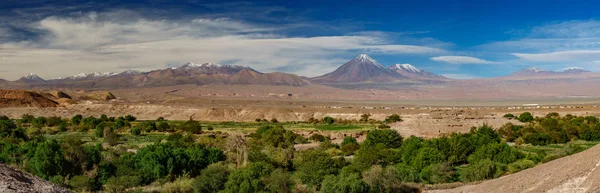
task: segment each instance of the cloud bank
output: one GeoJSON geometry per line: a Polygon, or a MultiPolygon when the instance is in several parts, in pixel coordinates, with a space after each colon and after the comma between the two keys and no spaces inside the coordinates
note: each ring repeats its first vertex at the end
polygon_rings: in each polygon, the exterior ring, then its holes
{"type": "MultiPolygon", "coordinates": [[[[92,12],[73,17],[63,17],[51,16],[26,24],[31,28],[41,32],[35,39],[0,43],[0,63],[7,72],[0,72],[0,78],[15,79],[30,72],[37,73],[46,78],[51,78],[76,74],[80,72],[107,71],[117,72],[128,69],[150,70],[172,66],[177,66],[189,61],[201,62],[218,62],[237,65],[246,65],[265,72],[275,71],[284,69],[288,72],[306,76],[316,76],[329,72],[355,54],[364,52],[374,54],[427,55],[445,53],[444,49],[428,45],[397,44],[380,37],[375,34],[318,36],[309,37],[281,35],[283,31],[305,25],[294,24],[273,26],[257,24],[228,18],[195,18],[178,20],[142,18],[128,12],[92,12]]],[[[1,33],[9,30],[0,28],[1,33]]]]}
{"type": "Polygon", "coordinates": [[[432,57],[430,58],[432,61],[441,62],[452,64],[496,64],[500,62],[493,62],[478,58],[466,56],[439,56],[437,57],[432,57]]]}

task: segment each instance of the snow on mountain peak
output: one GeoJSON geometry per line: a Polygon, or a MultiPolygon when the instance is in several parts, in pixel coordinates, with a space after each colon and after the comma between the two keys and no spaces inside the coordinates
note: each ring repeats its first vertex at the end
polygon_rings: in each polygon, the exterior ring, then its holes
{"type": "Polygon", "coordinates": [[[186,68],[190,68],[207,67],[222,67],[223,65],[215,63],[206,63],[200,64],[192,62],[189,62],[185,64],[181,67],[186,68]]]}
{"type": "Polygon", "coordinates": [[[571,70],[583,70],[583,68],[579,67],[568,67],[563,69],[564,71],[571,70]]]}
{"type": "Polygon", "coordinates": [[[410,64],[395,64],[395,66],[394,66],[396,69],[400,69],[411,72],[415,72],[416,73],[421,72],[421,70],[417,68],[410,64]]]}
{"type": "Polygon", "coordinates": [[[29,73],[28,75],[24,77],[25,79],[32,80],[41,80],[41,79],[37,74],[33,73],[29,73]]]}
{"type": "Polygon", "coordinates": [[[386,67],[380,64],[375,60],[371,58],[371,57],[366,54],[361,54],[354,59],[354,60],[360,63],[369,63],[374,65],[380,68],[386,69],[384,68],[386,67]]]}
{"type": "Polygon", "coordinates": [[[535,67],[532,67],[528,69],[531,71],[535,72],[539,72],[543,71],[535,67]]]}

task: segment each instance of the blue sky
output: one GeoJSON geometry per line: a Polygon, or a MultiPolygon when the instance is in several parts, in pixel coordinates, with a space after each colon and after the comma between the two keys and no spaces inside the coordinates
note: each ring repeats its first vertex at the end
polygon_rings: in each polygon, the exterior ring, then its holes
{"type": "Polygon", "coordinates": [[[470,78],[504,76],[522,68],[533,67],[550,70],[561,70],[568,67],[577,67],[600,72],[600,3],[595,1],[354,1],[206,1],[194,0],[178,1],[156,0],[117,1],[113,0],[91,1],[67,0],[5,0],[0,3],[0,77],[12,80],[31,72],[36,73],[47,79],[87,72],[117,72],[130,69],[145,70],[177,66],[189,61],[198,63],[209,62],[250,66],[263,72],[282,71],[311,77],[327,73],[361,53],[366,53],[388,67],[396,63],[409,63],[422,69],[455,78],[470,78]]]}

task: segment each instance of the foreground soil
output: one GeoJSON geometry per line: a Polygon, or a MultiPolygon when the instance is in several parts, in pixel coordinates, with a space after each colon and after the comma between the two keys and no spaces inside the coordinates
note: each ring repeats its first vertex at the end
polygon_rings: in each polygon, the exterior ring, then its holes
{"type": "Polygon", "coordinates": [[[520,192],[525,193],[529,192],[566,193],[575,193],[600,192],[600,147],[598,145],[587,150],[577,154],[561,158],[523,171],[496,179],[485,181],[479,184],[462,186],[455,189],[428,191],[432,193],[503,193],[520,192]]]}
{"type": "Polygon", "coordinates": [[[0,164],[0,192],[5,193],[70,193],[72,192],[42,179],[38,177],[9,167],[3,164],[0,164]]]}

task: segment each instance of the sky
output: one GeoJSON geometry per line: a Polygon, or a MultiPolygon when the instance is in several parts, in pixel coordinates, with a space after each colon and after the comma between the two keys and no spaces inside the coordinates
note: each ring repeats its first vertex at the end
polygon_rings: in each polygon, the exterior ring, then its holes
{"type": "Polygon", "coordinates": [[[593,71],[600,71],[600,11],[600,2],[596,1],[511,0],[499,1],[466,0],[456,1],[401,1],[316,1],[312,0],[296,1],[265,0],[259,1],[144,0],[116,1],[112,0],[82,1],[78,0],[1,0],[0,5],[0,79],[15,80],[29,73],[35,73],[46,79],[69,76],[84,72],[118,72],[126,70],[148,71],[155,69],[180,66],[187,62],[203,63],[208,62],[248,66],[263,72],[279,71],[312,77],[331,72],[344,63],[362,53],[366,53],[383,65],[410,63],[416,67],[452,78],[466,79],[504,76],[524,68],[535,67],[542,69],[560,71],[566,68],[577,67],[593,71]]]}

